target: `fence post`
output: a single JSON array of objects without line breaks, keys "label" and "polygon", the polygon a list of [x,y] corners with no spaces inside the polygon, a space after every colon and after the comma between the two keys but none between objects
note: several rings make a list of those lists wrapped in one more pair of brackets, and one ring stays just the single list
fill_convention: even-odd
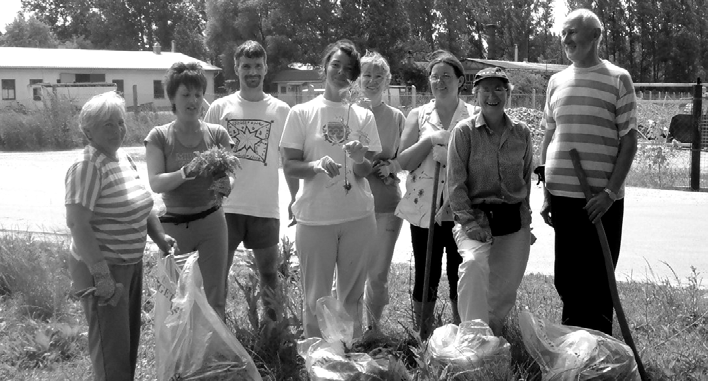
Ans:
[{"label": "fence post", "polygon": [[531,108],[533,109],[537,109],[536,106],[536,88],[532,89],[532,104]]},{"label": "fence post", "polygon": [[417,106],[416,97],[417,99],[417,94],[416,87],[415,85],[411,85],[411,109],[416,108]]},{"label": "fence post", "polygon": [[691,150],[690,181],[690,187],[692,191],[700,191],[700,166],[701,144],[702,95],[702,87],[700,78],[697,78],[697,82],[694,86],[694,92],[692,109],[693,119],[693,140]]},{"label": "fence post", "polygon": [[139,114],[138,96],[137,91],[137,85],[133,85],[132,87],[133,95],[133,100],[134,112],[136,116]]}]

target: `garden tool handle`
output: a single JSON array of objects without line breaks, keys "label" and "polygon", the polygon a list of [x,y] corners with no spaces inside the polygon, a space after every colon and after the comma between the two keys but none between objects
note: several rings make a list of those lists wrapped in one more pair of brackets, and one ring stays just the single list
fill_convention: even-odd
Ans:
[{"label": "garden tool handle", "polygon": [[[614,308],[616,312],[622,335],[625,341],[632,351],[635,358],[642,381],[648,381],[649,379],[639,355],[634,342],[622,307],[617,288],[612,258],[608,240],[601,219],[593,225],[595,225],[602,249],[609,286]],[[588,201],[593,197],[586,175],[583,169],[578,151],[572,148],[569,153],[576,175],[586,199]]]},{"label": "garden tool handle", "polygon": [[[440,174],[441,164],[436,161],[435,166],[431,208],[429,218],[429,226],[428,230],[426,254],[424,278],[422,301],[422,307],[421,316],[423,317],[427,316],[425,309],[433,307],[427,301],[429,295],[430,273],[432,258],[434,227],[436,222],[437,206],[438,185]],[[419,335],[424,330],[425,324],[421,321],[419,328]]]}]

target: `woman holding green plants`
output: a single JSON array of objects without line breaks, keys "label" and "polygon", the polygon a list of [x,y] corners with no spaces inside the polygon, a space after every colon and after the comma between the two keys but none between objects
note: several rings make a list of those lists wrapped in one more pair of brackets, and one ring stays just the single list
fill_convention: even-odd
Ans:
[{"label": "woman holding green plants", "polygon": [[[396,215],[410,222],[411,235],[415,264],[415,281],[412,298],[416,323],[424,339],[431,333],[433,312],[437,297],[437,291],[442,272],[442,261],[443,249],[447,254],[447,273],[454,322],[459,323],[457,311],[457,273],[461,258],[452,234],[453,222],[445,189],[448,143],[451,129],[460,121],[469,117],[476,109],[460,99],[459,92],[465,81],[463,66],[455,56],[446,51],[436,51],[433,55],[428,67],[429,85],[434,98],[431,102],[412,110],[407,117],[399,150],[398,161],[403,169],[410,171],[406,183],[406,192],[396,210]],[[423,300],[429,228],[433,228],[432,256],[429,289],[427,293],[427,300]],[[433,205],[435,205],[437,223],[430,227],[430,215]],[[434,182],[436,169],[439,173],[437,194],[433,195]]]},{"label": "woman holding green plants", "polygon": [[204,93],[207,85],[206,77],[199,64],[177,62],[168,70],[164,82],[166,92],[172,104],[172,110],[176,117],[175,121],[152,129],[145,140],[147,168],[150,186],[154,192],[161,194],[167,212],[160,219],[166,232],[176,238],[183,252],[199,251],[198,263],[203,276],[205,293],[210,304],[221,318],[225,317],[227,265],[227,228],[224,214],[219,201],[222,195],[228,195],[231,188],[229,176],[218,177],[202,169],[217,160],[216,156],[223,156],[223,152],[215,149],[219,147],[231,150],[232,142],[226,129],[220,125],[205,123],[200,119]]},{"label": "woman holding green plants", "polygon": [[126,133],[126,114],[124,101],[116,92],[108,92],[93,97],[83,107],[79,116],[79,127],[89,143],[67,172],[65,182],[66,221],[72,235],[71,252],[68,263],[74,293],[80,297],[88,325],[88,344],[95,380],[133,380],[137,359],[141,322],[143,266],[142,260],[147,233],[163,252],[169,252],[176,242],[165,234],[153,209],[152,197],[139,178],[137,169],[131,157],[120,149]]},{"label": "woman holding green plants", "polygon": [[303,323],[306,337],[322,337],[315,313],[319,297],[330,295],[336,265],[337,273],[336,287],[338,298],[354,321],[354,337],[362,336],[360,302],[363,295],[369,244],[376,233],[376,221],[374,215],[374,201],[366,176],[371,173],[373,155],[381,150],[375,119],[371,112],[353,103],[351,85],[361,74],[360,55],[351,41],[340,40],[327,47],[322,61],[325,83],[324,94],[306,103],[294,106],[288,115],[281,141],[284,171],[287,176],[303,179],[303,191],[291,207],[297,223],[296,242],[300,263],[304,300]]}]

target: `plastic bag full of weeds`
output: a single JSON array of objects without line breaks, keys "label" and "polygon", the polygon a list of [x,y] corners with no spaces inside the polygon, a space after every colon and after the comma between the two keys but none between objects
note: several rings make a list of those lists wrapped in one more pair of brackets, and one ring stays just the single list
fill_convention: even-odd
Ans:
[{"label": "plastic bag full of weeds", "polygon": [[481,365],[486,361],[501,361],[508,362],[510,358],[510,346],[504,338],[495,336],[489,326],[480,320],[465,321],[459,325],[449,324],[436,328],[429,340],[428,351],[433,362],[441,366],[452,366],[457,369],[470,369]]},{"label": "plastic bag full of weeds", "polygon": [[[164,301],[156,304],[156,335],[157,371],[158,379],[162,381],[214,380],[245,380],[260,381],[261,378],[251,358],[241,344],[208,303],[203,287],[203,279],[197,262],[198,254],[193,252],[187,259],[181,272],[171,256],[158,259],[158,282],[174,281],[174,276],[178,274],[178,280],[169,304]],[[167,298],[171,292],[158,292],[159,297]]]},{"label": "plastic bag full of weeds", "polygon": [[588,380],[619,380],[640,381],[637,365],[632,352],[628,346],[613,337],[594,330],[551,323],[535,317],[528,311],[522,311],[519,315],[519,324],[524,344],[528,352],[540,366],[543,380],[565,381]]},{"label": "plastic bag full of weeds", "polygon": [[317,316],[323,338],[309,338],[298,343],[298,353],[306,360],[306,367],[311,380],[316,381],[342,381],[365,380],[369,381],[388,380],[389,372],[389,359],[375,359],[365,353],[349,353],[353,339],[353,320],[347,313],[339,300],[330,296],[326,296],[319,299],[317,303]]}]

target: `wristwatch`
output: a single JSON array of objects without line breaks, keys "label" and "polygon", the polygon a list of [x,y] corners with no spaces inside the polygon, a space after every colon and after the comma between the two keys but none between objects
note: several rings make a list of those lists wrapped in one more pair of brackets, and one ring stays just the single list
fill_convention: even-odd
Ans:
[{"label": "wristwatch", "polygon": [[603,191],[608,194],[609,197],[613,202],[617,200],[617,194],[612,191],[608,188],[604,188],[604,190]]}]

